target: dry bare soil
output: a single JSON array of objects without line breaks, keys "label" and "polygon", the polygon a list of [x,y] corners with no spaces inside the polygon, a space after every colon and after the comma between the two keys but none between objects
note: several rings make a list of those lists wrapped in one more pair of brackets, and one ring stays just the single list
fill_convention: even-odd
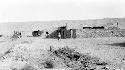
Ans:
[{"label": "dry bare soil", "polygon": [[[9,39],[2,38],[4,39],[0,39],[0,70],[43,70],[44,67],[39,65],[39,62],[43,62],[43,60],[49,60],[50,56],[51,53],[48,53],[48,51],[46,51],[50,49],[50,46],[54,49],[56,50],[60,48],[66,47],[67,46],[82,54],[88,55],[92,57],[96,57],[100,59],[100,61],[104,61],[109,64],[107,67],[108,68],[113,70],[114,69],[120,69],[124,67],[125,67],[125,46],[124,41],[125,43],[125,38],[123,37],[116,37],[98,38],[92,38],[74,39],[59,39],[61,40],[53,39],[44,39],[40,37],[30,37],[28,38],[23,38],[15,40],[13,40],[13,41],[8,38]],[[63,69],[67,70],[67,69],[64,63],[62,63],[60,58],[57,58],[55,62],[56,67],[55,65],[54,69]],[[27,67],[30,69],[21,69],[24,68]],[[99,67],[98,70],[100,70]]]}]

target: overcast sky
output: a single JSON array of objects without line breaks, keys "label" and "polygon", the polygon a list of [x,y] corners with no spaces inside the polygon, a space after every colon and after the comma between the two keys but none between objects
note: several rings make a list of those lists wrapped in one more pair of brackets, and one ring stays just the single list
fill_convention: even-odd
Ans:
[{"label": "overcast sky", "polygon": [[105,18],[116,17],[125,17],[125,1],[123,0],[0,0],[0,22],[14,22],[35,21],[40,21],[57,20],[73,20],[88,19]]}]

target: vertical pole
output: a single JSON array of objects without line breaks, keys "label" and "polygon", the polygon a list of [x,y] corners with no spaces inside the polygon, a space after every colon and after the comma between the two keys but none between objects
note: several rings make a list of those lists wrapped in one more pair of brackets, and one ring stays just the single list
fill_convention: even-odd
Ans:
[{"label": "vertical pole", "polygon": [[71,30],[71,39],[73,35],[73,33],[72,28]]},{"label": "vertical pole", "polygon": [[118,19],[116,19],[117,25],[117,29],[118,27]]},{"label": "vertical pole", "polygon": [[67,29],[67,22],[66,24],[66,31]]},{"label": "vertical pole", "polygon": [[118,27],[118,21],[117,23],[117,29]]},{"label": "vertical pole", "polygon": [[67,31],[68,33],[67,28],[67,22],[66,24],[66,31],[64,32],[65,34],[65,38],[67,38]]}]

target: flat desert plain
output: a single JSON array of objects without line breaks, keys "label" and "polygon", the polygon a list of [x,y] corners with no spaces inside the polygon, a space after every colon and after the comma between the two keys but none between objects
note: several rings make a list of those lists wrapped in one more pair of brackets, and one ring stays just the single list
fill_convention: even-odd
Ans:
[{"label": "flat desert plain", "polygon": [[[112,70],[116,70],[118,69],[123,70],[125,66],[125,38],[123,37],[113,37],[95,38],[91,38],[73,39],[59,39],[61,40],[53,39],[44,39],[40,37],[25,37],[27,38],[23,38],[15,40],[12,41],[10,38],[1,38],[0,41],[0,70],[43,70],[45,69],[40,69],[43,67],[40,68],[39,62],[49,57],[50,58],[51,58],[48,53],[47,50],[50,49],[50,46],[56,49],[67,46],[82,54],[90,55],[90,56],[99,58],[102,61],[104,61],[109,64],[107,67],[108,68]],[[56,65],[54,69],[59,70],[67,70],[67,68],[65,68],[65,64],[61,63],[58,59],[56,60],[59,61],[54,64]],[[26,66],[28,66],[26,65],[33,66],[29,69],[20,69],[22,68]],[[99,68],[98,70],[100,70]]]}]

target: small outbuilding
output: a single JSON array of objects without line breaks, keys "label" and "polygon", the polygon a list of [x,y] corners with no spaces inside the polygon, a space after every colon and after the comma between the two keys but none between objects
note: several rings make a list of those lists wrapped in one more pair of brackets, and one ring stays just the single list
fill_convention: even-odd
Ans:
[{"label": "small outbuilding", "polygon": [[42,32],[43,31],[38,30],[37,31],[33,31],[32,33],[33,37],[37,37],[41,36]]},{"label": "small outbuilding", "polygon": [[1,38],[3,35],[0,35]]}]

